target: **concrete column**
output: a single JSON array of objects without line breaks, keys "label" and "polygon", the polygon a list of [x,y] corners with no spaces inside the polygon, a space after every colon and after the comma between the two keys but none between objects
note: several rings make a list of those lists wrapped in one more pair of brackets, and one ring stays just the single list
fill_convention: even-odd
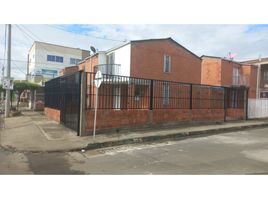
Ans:
[{"label": "concrete column", "polygon": [[80,90],[80,117],[79,132],[79,136],[85,136],[86,134],[86,119],[87,121],[86,114],[86,101],[87,83],[87,73],[83,71],[79,73],[81,73]]}]

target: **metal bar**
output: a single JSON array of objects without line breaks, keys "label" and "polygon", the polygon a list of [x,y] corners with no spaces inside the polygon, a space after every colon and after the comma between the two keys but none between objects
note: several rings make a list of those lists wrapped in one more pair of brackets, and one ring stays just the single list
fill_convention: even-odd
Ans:
[{"label": "metal bar", "polygon": [[189,93],[190,91],[190,96],[189,99],[190,103],[189,106],[191,110],[193,107],[193,100],[192,89],[193,85],[191,83],[190,86],[190,90]]},{"label": "metal bar", "polygon": [[245,107],[246,111],[246,120],[248,120],[248,98],[249,94],[248,96],[249,90],[249,88],[247,88],[246,91],[246,107],[245,105],[246,109]]},{"label": "metal bar", "polygon": [[150,110],[153,110],[153,91],[154,93],[153,89],[154,85],[154,81],[152,80],[150,80]]},{"label": "metal bar", "polygon": [[224,121],[226,121],[226,117],[227,107],[227,88],[224,88],[224,101],[223,99],[224,103]]}]

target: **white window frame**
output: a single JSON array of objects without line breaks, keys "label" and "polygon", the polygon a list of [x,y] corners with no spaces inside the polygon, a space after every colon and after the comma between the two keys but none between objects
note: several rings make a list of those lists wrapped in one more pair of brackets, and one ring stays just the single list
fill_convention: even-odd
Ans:
[{"label": "white window frame", "polygon": [[233,67],[233,83],[237,85],[240,85],[240,69],[237,67]]},{"label": "white window frame", "polygon": [[[167,54],[164,54],[164,60],[163,69],[164,73],[170,73],[171,71],[171,56]],[[169,59],[169,66],[166,65],[167,63],[166,64],[167,60],[167,56]]]}]

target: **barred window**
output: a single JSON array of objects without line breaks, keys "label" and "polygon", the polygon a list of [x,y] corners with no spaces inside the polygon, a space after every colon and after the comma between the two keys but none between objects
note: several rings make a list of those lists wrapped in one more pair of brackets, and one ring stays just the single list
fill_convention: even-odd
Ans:
[{"label": "barred window", "polygon": [[171,72],[171,57],[170,56],[165,54],[164,57],[164,72],[167,73]]}]

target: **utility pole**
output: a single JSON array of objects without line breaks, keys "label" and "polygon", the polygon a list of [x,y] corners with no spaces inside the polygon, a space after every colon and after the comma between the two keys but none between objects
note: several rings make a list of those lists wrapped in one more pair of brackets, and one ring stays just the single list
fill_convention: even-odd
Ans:
[{"label": "utility pole", "polygon": [[[7,63],[7,77],[6,77],[9,81],[11,77],[10,78],[11,72],[11,24],[8,24],[8,46]],[[9,116],[10,108],[10,89],[6,89],[6,93],[5,110],[5,117],[8,117]]]}]

